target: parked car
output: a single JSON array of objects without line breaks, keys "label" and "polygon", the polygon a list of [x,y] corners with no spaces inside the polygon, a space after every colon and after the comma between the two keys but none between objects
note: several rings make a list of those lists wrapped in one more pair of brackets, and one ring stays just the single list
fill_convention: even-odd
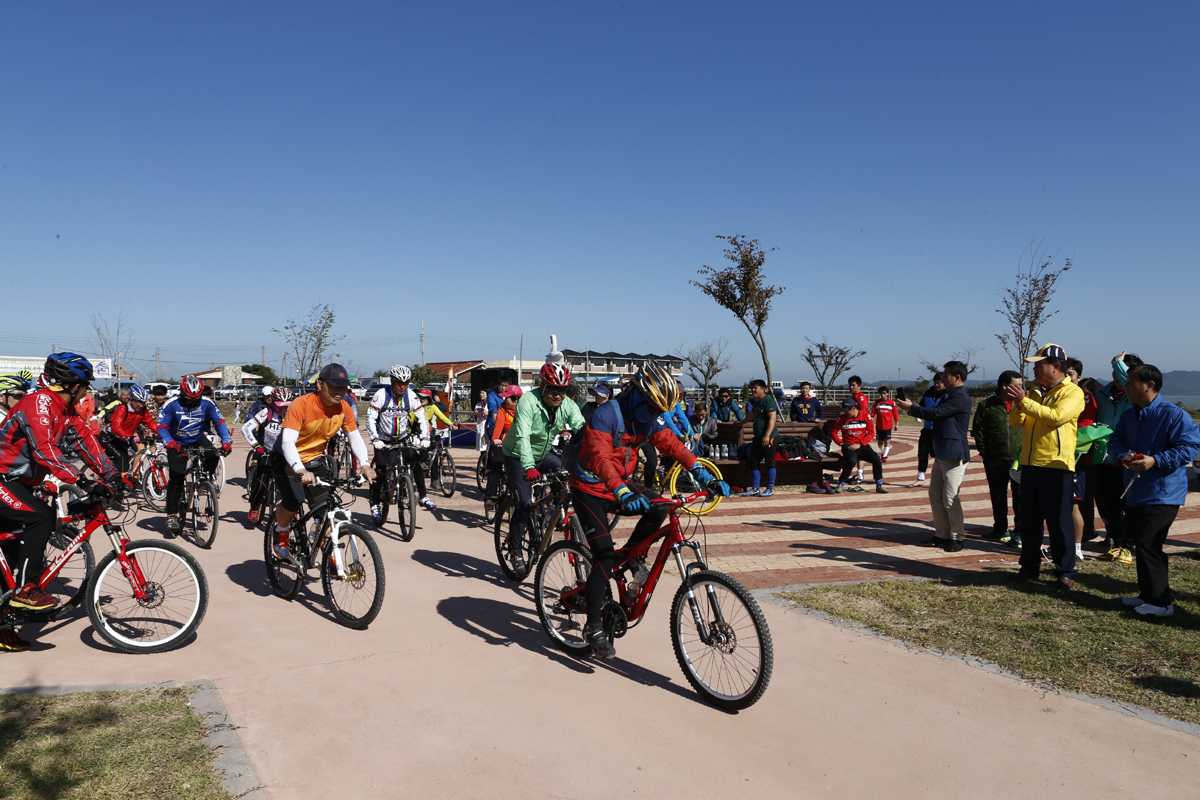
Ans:
[{"label": "parked car", "polygon": [[233,385],[219,387],[214,390],[214,398],[220,400],[233,400],[237,398],[239,394],[239,387],[234,385]]},{"label": "parked car", "polygon": [[367,389],[360,383],[355,382],[350,385],[350,390],[359,401],[363,400],[367,394]]}]

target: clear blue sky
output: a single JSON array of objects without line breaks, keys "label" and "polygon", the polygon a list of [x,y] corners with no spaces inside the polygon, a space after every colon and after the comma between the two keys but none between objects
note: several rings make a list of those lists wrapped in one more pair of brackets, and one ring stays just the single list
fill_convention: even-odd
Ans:
[{"label": "clear blue sky", "polygon": [[1099,377],[1110,355],[1126,347],[1166,370],[1199,368],[1195,310],[1200,240],[1200,7],[1193,3],[845,3],[714,4],[710,3],[12,3],[0,5],[0,275],[6,300],[0,353],[41,356],[52,343],[88,351],[89,314],[127,311],[135,322],[137,362],[150,369],[156,344],[172,376],[210,364],[279,361],[282,340],[270,330],[319,301],[335,306],[346,360],[363,370],[419,360],[420,320],[425,319],[427,360],[512,357],[524,333],[527,357],[541,357],[552,332],[566,348],[664,352],[725,336],[735,365],[723,378],[736,382],[762,374],[757,351],[740,323],[686,283],[702,265],[722,264],[720,234],[744,233],[771,247],[766,276],[787,291],[776,299],[767,332],[776,379],[811,377],[801,360],[805,335],[866,349],[854,370],[877,380],[918,377],[918,355],[942,361],[964,341],[978,345],[989,376],[1005,367],[996,297],[1032,239],[1075,261],[1042,339],[1061,343]]}]

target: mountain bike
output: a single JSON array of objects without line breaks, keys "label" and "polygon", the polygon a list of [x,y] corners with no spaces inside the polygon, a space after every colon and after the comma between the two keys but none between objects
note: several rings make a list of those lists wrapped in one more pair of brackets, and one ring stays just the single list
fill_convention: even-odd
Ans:
[{"label": "mountain bike", "polygon": [[202,549],[210,549],[215,539],[219,520],[218,491],[215,485],[215,477],[206,468],[206,456],[212,455],[212,451],[205,447],[193,445],[181,448],[182,452],[188,456],[189,460],[184,477],[184,487],[180,512],[181,520],[186,528],[190,525],[192,540]]},{"label": "mountain bike", "polygon": [[544,475],[532,485],[533,501],[523,535],[518,545],[525,566],[518,570],[512,563],[511,523],[516,499],[510,492],[497,504],[497,512],[493,523],[495,552],[500,566],[508,578],[519,584],[528,576],[554,538],[557,532],[561,531],[565,539],[584,544],[582,527],[572,510],[569,483],[569,473],[564,470]]},{"label": "mountain bike", "polygon": [[487,478],[488,449],[491,443],[485,444],[480,452],[475,469],[475,475],[478,489],[484,493],[486,486]]},{"label": "mountain bike", "polygon": [[332,469],[333,478],[350,477],[356,473],[353,454],[350,445],[348,436],[345,430],[339,429],[335,435],[330,439],[326,449],[326,453],[330,460]]},{"label": "mountain bike", "polygon": [[351,486],[362,486],[362,477],[325,480],[317,479],[315,486],[328,487],[329,491],[308,512],[293,519],[289,537],[290,560],[280,560],[272,551],[276,535],[273,525],[266,533],[264,539],[264,556],[269,582],[275,594],[287,600],[295,598],[303,587],[308,570],[319,568],[326,602],[338,624],[354,629],[365,629],[378,615],[383,602],[386,580],[383,562],[378,546],[367,531],[352,522],[341,492]]},{"label": "mountain bike", "polygon": [[[267,531],[273,523],[274,516],[273,512],[280,499],[278,488],[274,477],[270,472],[271,455],[268,451],[262,456],[249,459],[246,475],[246,500],[250,499],[257,482],[265,480],[265,485],[260,488],[258,503],[250,509],[259,512],[257,527]],[[251,448],[250,455],[255,457],[255,451]],[[254,523],[249,523],[250,527],[255,527]]]},{"label": "mountain bike", "polygon": [[[670,631],[676,658],[688,682],[710,703],[728,710],[746,709],[760,699],[768,686],[773,668],[773,646],[766,620],[754,597],[733,577],[706,568],[698,542],[686,535],[680,523],[680,510],[686,504],[708,500],[702,492],[683,497],[652,501],[669,506],[669,516],[657,533],[631,548],[617,549],[614,573],[619,593],[614,601],[610,582],[601,620],[610,637],[621,638],[642,619],[669,557],[673,557],[682,580],[670,608]],[[547,634],[564,651],[580,656],[591,649],[583,633],[586,622],[586,584],[594,563],[590,550],[575,541],[562,541],[551,545],[540,562],[535,579],[535,596],[540,619]],[[661,546],[640,588],[625,577],[645,567],[651,546],[661,538]],[[693,549],[695,561],[684,563],[683,548]]]},{"label": "mountain bike", "polygon": [[415,482],[408,459],[412,448],[399,442],[392,443],[376,443],[375,450],[400,450],[399,456],[384,476],[384,486],[381,495],[381,512],[376,527],[381,527],[386,522],[390,506],[395,503],[400,529],[400,537],[402,541],[411,541],[415,534],[417,501]]},{"label": "mountain bike", "polygon": [[159,513],[166,513],[165,501],[169,477],[167,455],[162,443],[156,443],[153,448],[147,446],[135,453],[131,471],[137,473],[143,498],[149,508]]},{"label": "mountain bike", "polygon": [[[4,553],[0,549],[0,574],[3,578],[3,593],[0,597],[0,622],[13,625],[51,621],[61,618],[86,599],[86,613],[96,633],[111,646],[129,653],[159,653],[182,646],[202,622],[207,608],[208,586],[203,570],[191,555],[174,543],[155,540],[131,541],[121,526],[110,523],[102,501],[71,486],[61,486],[57,499],[58,519],[47,550],[47,560],[37,585],[60,601],[56,608],[39,611],[13,608],[7,603],[18,586]],[[114,550],[96,563],[89,539],[93,532],[103,527]],[[0,533],[0,540],[18,539],[21,532]],[[67,501],[66,492],[75,492],[78,499]]]},{"label": "mountain bike", "polygon": [[[656,480],[652,483],[647,482],[645,471],[645,457],[639,452],[639,463],[635,470],[635,482],[641,485],[661,487],[662,492],[674,497],[704,492],[704,488],[695,478],[689,469],[684,469],[681,463],[664,455],[660,455],[655,473]],[[696,516],[706,515],[719,506],[723,498],[719,495],[710,494],[704,503],[684,507],[683,512]],[[699,456],[697,463],[719,480],[723,479],[722,474],[713,461]]]},{"label": "mountain bike", "polygon": [[447,447],[442,444],[441,439],[435,435],[429,452],[427,473],[430,483],[430,488],[437,489],[441,492],[443,496],[449,498],[455,493],[457,479],[455,462]]}]

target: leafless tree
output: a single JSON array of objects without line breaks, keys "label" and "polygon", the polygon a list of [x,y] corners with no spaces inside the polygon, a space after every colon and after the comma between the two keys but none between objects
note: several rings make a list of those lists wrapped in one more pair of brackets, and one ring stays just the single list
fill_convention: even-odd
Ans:
[{"label": "leafless tree", "polygon": [[332,330],[336,317],[334,310],[327,304],[313,304],[307,315],[300,319],[288,318],[285,325],[272,331],[283,337],[292,361],[299,366],[300,380],[305,380],[322,365],[325,354],[345,337],[332,335]]},{"label": "leafless tree", "polygon": [[126,311],[122,308],[114,319],[95,312],[89,319],[92,326],[92,340],[98,351],[98,357],[112,359],[114,367],[114,380],[122,380],[132,375],[123,374],[122,365],[132,358],[135,332],[131,325]]},{"label": "leafless tree", "polygon": [[772,381],[771,371],[763,329],[769,315],[771,298],[783,292],[785,288],[764,285],[762,271],[765,255],[757,240],[751,240],[736,234],[732,236],[716,236],[730,243],[723,256],[734,264],[719,270],[706,265],[697,273],[706,277],[703,282],[689,281],[715,300],[721,306],[731,311],[746,327],[760,350],[768,384]]},{"label": "leafless tree", "polygon": [[1058,253],[1048,254],[1041,241],[1032,241],[1022,252],[1018,263],[1014,284],[1000,290],[1001,308],[995,309],[1004,319],[1009,328],[1008,332],[995,335],[1017,370],[1025,377],[1027,365],[1024,360],[1036,347],[1037,335],[1043,324],[1058,312],[1049,309],[1058,281],[1073,266],[1071,258],[1065,258],[1063,266],[1055,268],[1053,263]]},{"label": "leafless tree", "polygon": [[[976,355],[985,348],[979,346],[975,346],[969,343],[965,343],[946,360],[956,360],[961,361],[967,366],[967,375],[969,376],[978,370],[979,366],[976,362]],[[940,373],[943,367],[922,356],[918,355],[921,364],[930,374]]]},{"label": "leafless tree", "polygon": [[[716,340],[704,342],[688,351],[684,357],[687,373],[689,378],[703,388],[703,397],[705,404],[709,401],[711,385],[715,382],[718,375],[729,367],[730,359],[724,356],[724,352],[728,345],[728,341],[722,338]],[[679,351],[683,352],[684,348],[680,346]]]},{"label": "leafless tree", "polygon": [[836,382],[838,377],[848,371],[856,359],[867,354],[864,350],[855,351],[851,348],[830,344],[824,335],[820,343],[805,337],[809,344],[804,354],[804,358],[814,373],[822,389],[822,399],[828,401],[828,389]]}]

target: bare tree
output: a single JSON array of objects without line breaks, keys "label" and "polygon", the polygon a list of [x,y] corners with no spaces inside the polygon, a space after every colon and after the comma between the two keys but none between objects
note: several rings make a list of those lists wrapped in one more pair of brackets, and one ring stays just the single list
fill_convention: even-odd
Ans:
[{"label": "bare tree", "polygon": [[715,300],[721,306],[731,311],[746,327],[760,350],[768,384],[772,381],[771,371],[763,329],[769,315],[771,298],[783,292],[784,288],[763,284],[762,266],[765,260],[765,252],[760,248],[758,240],[749,240],[740,235],[725,236],[716,236],[730,243],[723,256],[734,264],[719,270],[706,265],[697,273],[707,277],[703,282],[689,281]]},{"label": "bare tree", "polygon": [[92,328],[92,340],[98,351],[98,357],[112,359],[114,367],[114,379],[119,381],[124,379],[122,365],[132,357],[131,351],[134,346],[134,332],[127,314],[123,308],[114,319],[98,313],[91,314],[90,321]]},{"label": "bare tree", "polygon": [[864,350],[855,351],[849,347],[838,346],[828,343],[824,335],[821,341],[817,342],[805,337],[809,344],[804,354],[804,358],[814,373],[822,389],[822,399],[828,401],[828,388],[834,384],[839,376],[849,370],[854,360],[866,354]]},{"label": "bare tree", "polygon": [[300,380],[305,380],[322,364],[324,355],[344,337],[332,335],[332,328],[335,322],[335,312],[326,304],[314,304],[306,316],[300,319],[288,318],[285,325],[272,331],[283,337],[294,362],[299,368]]},{"label": "bare tree", "polygon": [[[719,374],[729,368],[730,360],[723,354],[729,342],[722,337],[714,341],[704,342],[692,349],[684,356],[688,377],[699,385],[703,387],[703,398],[706,404],[709,400],[711,386]],[[683,351],[684,347],[680,346],[679,351]]]},{"label": "bare tree", "polygon": [[[968,377],[979,369],[975,356],[985,348],[979,346],[975,346],[969,343],[964,343],[958,350],[951,354],[949,360],[956,360],[961,361],[966,365]],[[923,368],[932,374],[942,371],[942,366],[935,363],[921,355],[917,356]]]},{"label": "bare tree", "polygon": [[1056,312],[1049,308],[1061,276],[1072,267],[1072,260],[1067,257],[1061,267],[1055,268],[1052,264],[1058,253],[1048,254],[1041,241],[1032,241],[1022,252],[1017,268],[1014,284],[999,291],[1002,308],[996,309],[1009,327],[1009,332],[995,335],[1015,367],[1025,376],[1027,365],[1024,359],[1035,349],[1038,331]]}]

